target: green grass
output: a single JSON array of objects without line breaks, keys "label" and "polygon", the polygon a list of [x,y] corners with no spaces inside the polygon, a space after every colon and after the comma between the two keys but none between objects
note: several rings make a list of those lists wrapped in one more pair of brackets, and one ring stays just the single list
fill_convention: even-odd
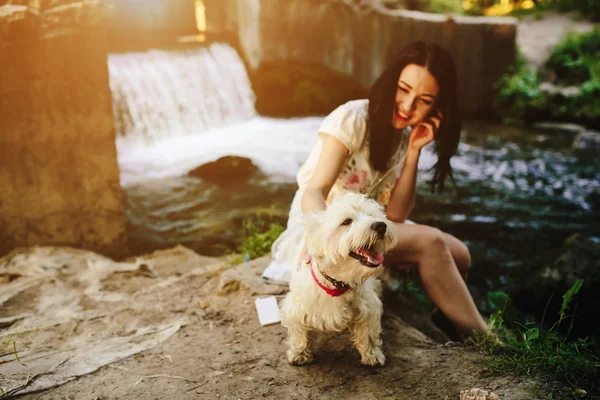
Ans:
[{"label": "green grass", "polygon": [[271,251],[271,247],[273,243],[281,234],[286,229],[283,225],[273,219],[272,213],[268,210],[261,210],[253,217],[245,219],[243,223],[243,233],[241,242],[236,249],[236,254],[233,258],[233,262],[237,264],[257,258],[267,254]]},{"label": "green grass", "polygon": [[0,347],[0,353],[6,348],[10,346],[11,348],[12,346],[12,352],[14,355],[16,359],[20,364],[24,365],[19,358],[17,348],[17,343],[13,340],[11,336],[9,334],[6,339],[5,343],[3,343]]},{"label": "green grass", "polygon": [[[483,362],[491,372],[506,373],[515,373],[521,375],[539,374],[544,377],[568,384],[568,392],[550,393],[548,398],[584,398],[593,390],[599,390],[595,385],[599,378],[600,360],[598,353],[599,344],[590,338],[580,338],[569,341],[569,334],[574,322],[573,314],[569,314],[570,303],[581,287],[583,280],[578,280],[563,296],[563,303],[556,322],[545,330],[543,318],[539,324],[531,323],[525,325],[512,321],[513,328],[508,327],[510,319],[510,300],[507,294],[495,292],[490,300],[494,309],[503,301],[503,305],[491,314],[488,325],[494,335],[475,335],[471,342],[492,355]],[[569,324],[566,335],[559,334],[559,327],[564,324]]]}]

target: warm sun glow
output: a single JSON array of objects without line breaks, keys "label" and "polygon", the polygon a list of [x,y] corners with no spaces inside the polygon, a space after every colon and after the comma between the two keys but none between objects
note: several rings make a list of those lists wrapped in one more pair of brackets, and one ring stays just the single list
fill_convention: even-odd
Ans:
[{"label": "warm sun glow", "polygon": [[463,0],[462,3],[462,5],[463,9],[468,10],[470,10],[473,6],[471,0]]},{"label": "warm sun glow", "polygon": [[525,0],[520,4],[520,8],[525,9],[530,9],[534,7],[535,5],[535,3],[531,0]]},{"label": "warm sun glow", "polygon": [[206,20],[206,9],[203,0],[195,0],[195,13],[196,25],[199,32],[204,33],[206,32],[207,25]]},{"label": "warm sun glow", "polygon": [[502,16],[508,14],[513,11],[514,7],[514,5],[509,1],[511,0],[501,0],[501,4],[496,4],[484,10],[484,15],[489,16]]}]

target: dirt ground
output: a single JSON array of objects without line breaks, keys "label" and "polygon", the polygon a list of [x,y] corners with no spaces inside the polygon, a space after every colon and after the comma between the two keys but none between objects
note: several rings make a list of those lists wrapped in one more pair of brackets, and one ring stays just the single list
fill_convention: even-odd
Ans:
[{"label": "dirt ground", "polygon": [[600,24],[578,19],[568,15],[551,12],[545,12],[540,20],[534,15],[530,15],[520,20],[517,29],[517,44],[523,55],[533,67],[537,68],[541,67],[548,59],[552,51],[563,39],[568,32],[573,32],[582,33],[591,31]]},{"label": "dirt ground", "polygon": [[[443,335],[428,324],[427,318],[405,304],[387,300],[383,336],[387,365],[374,369],[361,366],[358,354],[348,343],[347,334],[333,335],[321,341],[314,364],[304,367],[290,367],[285,360],[285,330],[280,324],[260,327],[253,302],[261,295],[283,295],[282,287],[263,284],[259,276],[269,259],[264,258],[232,268],[226,259],[203,257],[180,246],[131,260],[127,263],[117,263],[93,253],[67,248],[31,248],[0,258],[0,398],[59,400],[184,399],[458,399],[462,390],[481,388],[493,391],[502,399],[543,399],[544,385],[538,381],[510,376],[490,376],[480,362],[484,356],[471,347],[443,341]],[[525,56],[536,66],[540,66],[567,30],[592,30],[593,24],[574,21],[566,16],[550,14],[540,20],[528,16],[519,23],[517,41]],[[13,343],[20,360],[15,357]]]},{"label": "dirt ground", "polygon": [[[458,399],[460,391],[475,388],[491,390],[503,399],[536,399],[541,388],[541,383],[508,376],[489,376],[478,362],[484,357],[473,348],[449,342],[444,344],[430,339],[388,309],[385,314],[383,340],[387,361],[386,366],[374,369],[361,366],[357,352],[349,344],[345,333],[324,338],[319,346],[315,363],[305,367],[290,367],[285,358],[285,330],[280,324],[260,327],[253,302],[260,295],[281,293],[281,287],[263,283],[259,275],[269,259],[264,258],[232,268],[225,260],[200,256],[182,246],[134,259],[130,264],[112,263],[90,252],[60,248],[39,248],[27,249],[0,259],[0,276],[13,276],[2,284],[8,293],[17,282],[36,276],[31,270],[24,270],[23,265],[38,265],[45,273],[41,283],[17,294],[3,304],[0,320],[5,322],[0,332],[0,343],[10,336],[16,340],[21,363],[17,362],[10,348],[0,351],[0,385],[6,390],[27,378],[32,382],[21,386],[26,391],[48,378],[64,378],[68,382],[47,390],[21,395],[19,391],[13,393],[18,399],[79,400],[154,399],[278,399]],[[180,328],[165,340],[156,340],[144,351],[113,357],[103,344],[106,340],[127,339],[120,349],[141,341],[130,332],[170,321],[183,321]],[[105,356],[107,362],[95,371],[76,378],[67,375],[83,373],[86,365]],[[100,279],[90,279],[85,270],[94,270],[94,265],[110,266]],[[54,364],[39,361],[56,352],[68,355],[53,359]],[[53,308],[45,307],[45,322],[39,319],[43,304],[48,305],[48,299],[54,299]],[[82,354],[87,364],[77,363],[65,368]],[[69,301],[56,302],[57,296],[67,299],[67,293],[73,294]],[[6,322],[24,313],[28,315],[11,323]],[[415,313],[410,310],[404,310],[407,316]]]}]

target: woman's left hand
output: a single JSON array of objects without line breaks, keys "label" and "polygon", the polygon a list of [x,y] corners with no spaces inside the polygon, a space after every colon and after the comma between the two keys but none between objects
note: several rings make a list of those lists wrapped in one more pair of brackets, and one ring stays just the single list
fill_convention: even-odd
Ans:
[{"label": "woman's left hand", "polygon": [[419,124],[414,127],[410,133],[408,146],[410,150],[419,151],[426,145],[432,142],[435,138],[435,134],[437,131],[443,118],[441,112],[437,111],[436,113]]}]

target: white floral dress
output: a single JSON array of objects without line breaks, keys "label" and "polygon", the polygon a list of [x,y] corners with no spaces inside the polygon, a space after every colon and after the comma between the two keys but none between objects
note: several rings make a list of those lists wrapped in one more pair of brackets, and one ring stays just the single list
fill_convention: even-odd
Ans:
[{"label": "white floral dress", "polygon": [[[367,132],[368,108],[368,99],[351,101],[340,106],[324,119],[319,129],[319,136],[322,140],[324,135],[332,135],[348,148],[349,154],[341,173],[329,193],[327,201],[347,191],[351,191],[368,194],[379,202],[382,206],[386,207],[401,170],[407,146],[409,129],[404,129],[397,151],[390,160],[388,170],[382,173],[371,167],[369,160],[369,142]],[[304,242],[304,231],[301,221],[302,214],[301,201],[303,191],[311,178],[322,150],[322,141],[320,139],[306,161],[301,167],[297,175],[297,182],[299,187],[292,202],[286,229],[274,243],[272,247],[272,261],[263,273],[263,277],[269,281],[284,284],[288,282],[292,268],[295,268]]]}]

